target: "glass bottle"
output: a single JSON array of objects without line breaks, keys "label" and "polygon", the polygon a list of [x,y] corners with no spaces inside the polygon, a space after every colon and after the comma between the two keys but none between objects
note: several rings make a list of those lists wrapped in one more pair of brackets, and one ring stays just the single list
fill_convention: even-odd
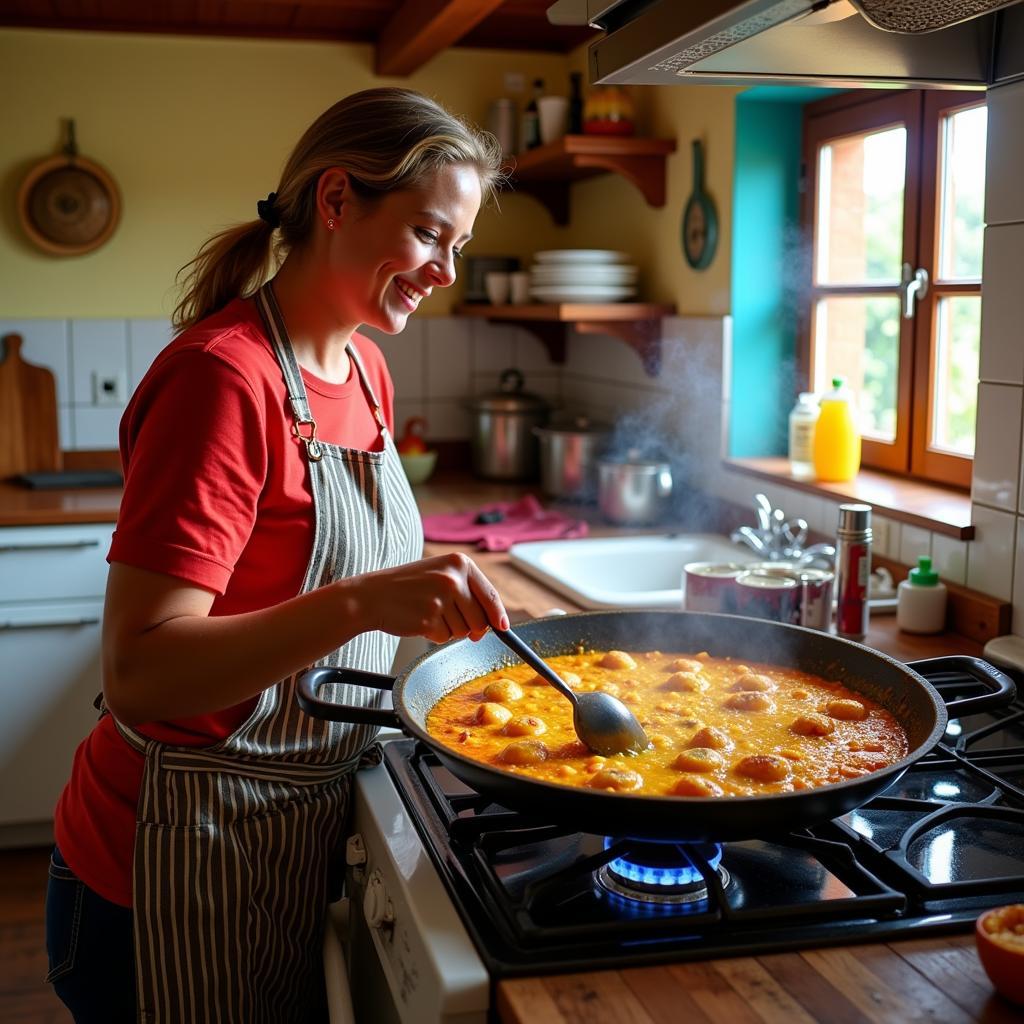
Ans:
[{"label": "glass bottle", "polygon": [[800,479],[811,479],[814,475],[814,440],[815,426],[820,412],[816,395],[810,392],[801,392],[795,405],[789,415],[789,435],[788,452],[792,477]]},{"label": "glass bottle", "polygon": [[568,113],[568,134],[581,134],[583,129],[583,114],[584,102],[582,94],[582,72],[570,72],[570,95]]},{"label": "glass bottle", "polygon": [[837,377],[832,380],[833,388],[821,396],[819,417],[815,426],[813,447],[814,455],[813,459],[815,476],[821,481],[843,482],[855,479],[860,466],[861,454],[861,440],[854,413],[852,396],[841,377]]},{"label": "glass bottle", "polygon": [[544,94],[544,79],[538,78],[532,82],[533,92],[524,109],[521,122],[520,141],[521,152],[535,148],[541,144],[538,99]]}]

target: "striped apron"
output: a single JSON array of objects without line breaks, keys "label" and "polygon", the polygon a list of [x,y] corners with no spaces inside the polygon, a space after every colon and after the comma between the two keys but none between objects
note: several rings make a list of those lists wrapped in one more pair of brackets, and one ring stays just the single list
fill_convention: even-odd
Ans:
[{"label": "striped apron", "polygon": [[[145,757],[134,854],[133,893],[139,1019],[143,1024],[221,1021],[227,1024],[309,1022],[322,1006],[321,948],[329,869],[334,859],[347,809],[350,777],[376,733],[376,727],[327,722],[307,716],[295,702],[295,675],[264,690],[251,716],[231,736],[209,748],[170,747],[117,723],[122,736]],[[344,448],[318,440],[300,373],[269,283],[257,294],[256,301],[286,382],[295,435],[309,465],[315,512],[314,542],[301,592],[311,591],[344,577],[398,565],[422,557],[422,529],[415,503],[378,403],[354,345],[347,348],[379,425],[384,450],[375,452]],[[388,634],[363,633],[315,664],[388,672],[399,641]],[[378,707],[383,694],[357,687],[334,686],[325,698]]]}]

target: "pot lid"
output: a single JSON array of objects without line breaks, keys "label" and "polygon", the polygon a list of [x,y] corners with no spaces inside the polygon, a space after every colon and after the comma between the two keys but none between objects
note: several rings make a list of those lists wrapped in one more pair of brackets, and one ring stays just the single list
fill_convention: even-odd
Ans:
[{"label": "pot lid", "polygon": [[646,467],[658,469],[672,469],[668,460],[653,453],[648,453],[641,449],[636,447],[609,453],[603,456],[598,460],[600,464],[613,465],[627,465],[637,467]]},{"label": "pot lid", "polygon": [[523,391],[523,375],[517,368],[508,368],[501,373],[499,380],[499,390],[482,395],[473,400],[472,407],[477,411],[482,411],[525,414],[534,413],[547,413],[550,404],[542,397]]},{"label": "pot lid", "polygon": [[601,435],[611,433],[611,425],[598,421],[592,421],[585,413],[566,416],[561,416],[555,421],[543,427],[537,428],[538,433],[553,434],[570,434],[574,435],[583,434]]}]

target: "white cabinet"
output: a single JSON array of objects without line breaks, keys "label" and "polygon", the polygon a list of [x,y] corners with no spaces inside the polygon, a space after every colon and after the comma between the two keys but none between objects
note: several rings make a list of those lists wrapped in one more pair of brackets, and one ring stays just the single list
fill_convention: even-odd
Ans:
[{"label": "white cabinet", "polygon": [[0,846],[47,839],[57,797],[68,777],[74,751],[98,717],[92,702],[101,689],[100,627],[107,572],[106,556],[112,532],[112,524],[88,524],[72,526],[17,527],[0,529],[0,708]]}]

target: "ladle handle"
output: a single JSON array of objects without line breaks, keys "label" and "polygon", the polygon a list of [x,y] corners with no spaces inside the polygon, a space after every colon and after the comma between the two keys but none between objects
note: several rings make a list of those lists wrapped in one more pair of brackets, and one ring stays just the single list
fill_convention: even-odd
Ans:
[{"label": "ladle handle", "polygon": [[511,630],[494,629],[495,634],[507,647],[519,656],[521,660],[530,666],[576,706],[577,696],[561,678],[556,674],[524,640]]}]

